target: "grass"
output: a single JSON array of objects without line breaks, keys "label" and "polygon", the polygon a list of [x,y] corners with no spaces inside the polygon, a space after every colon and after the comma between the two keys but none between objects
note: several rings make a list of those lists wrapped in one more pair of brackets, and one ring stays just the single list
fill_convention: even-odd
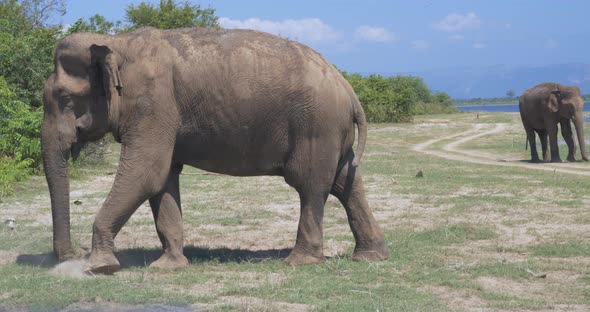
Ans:
[{"label": "grass", "polygon": [[[502,159],[529,159],[523,147],[524,132],[516,114],[481,114],[479,119],[466,114],[418,116],[414,123],[370,125],[368,144],[362,167],[368,200],[384,232],[390,252],[389,260],[378,263],[354,262],[350,260],[354,244],[345,213],[338,201],[330,197],[324,211],[324,248],[329,260],[321,265],[290,267],[282,264],[295,240],[299,209],[298,195],[279,177],[238,178],[207,173],[187,166],[180,178],[184,221],[185,253],[192,265],[182,271],[163,271],[146,267],[161,254],[149,206],[142,204],[116,238],[117,255],[124,269],[115,275],[77,280],[51,274],[51,221],[48,196],[43,176],[18,187],[18,196],[5,197],[0,205],[3,214],[17,219],[16,231],[0,225],[0,309],[58,310],[67,307],[89,308],[106,304],[135,306],[157,304],[190,310],[192,304],[215,311],[288,311],[381,311],[546,310],[566,306],[581,310],[590,309],[590,246],[587,241],[588,212],[590,181],[584,176],[516,167],[486,165],[447,159],[414,151],[412,145],[469,131],[479,123],[484,131],[504,123],[506,131],[467,142],[456,147],[469,153],[493,154]],[[90,247],[93,217],[108,192],[116,169],[118,146],[113,145],[105,163],[78,166],[71,182],[72,200],[80,200],[80,205],[72,205],[72,232],[75,246]],[[443,152],[445,145],[464,136],[437,141],[427,149]],[[589,163],[577,163],[581,172],[590,170]],[[415,177],[419,169],[424,173],[422,178]]]},{"label": "grass", "polygon": [[564,258],[571,257],[590,257],[590,242],[586,241],[575,240],[571,240],[563,243],[548,243],[531,246],[529,249],[533,254],[537,256],[554,257],[560,257]]}]

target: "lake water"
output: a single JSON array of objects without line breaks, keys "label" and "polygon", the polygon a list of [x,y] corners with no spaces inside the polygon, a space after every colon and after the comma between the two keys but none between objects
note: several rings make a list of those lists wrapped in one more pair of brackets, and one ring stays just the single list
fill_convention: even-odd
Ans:
[{"label": "lake water", "polygon": [[[518,104],[500,104],[496,105],[479,105],[461,106],[457,106],[458,109],[462,111],[469,112],[519,112],[519,108]],[[585,102],[584,108],[584,112],[590,112],[590,102]],[[590,122],[590,117],[585,118],[585,122]]]}]

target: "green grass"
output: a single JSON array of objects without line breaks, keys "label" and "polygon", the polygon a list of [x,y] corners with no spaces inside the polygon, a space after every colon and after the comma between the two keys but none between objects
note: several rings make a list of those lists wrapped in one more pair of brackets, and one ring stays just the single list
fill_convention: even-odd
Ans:
[{"label": "green grass", "polygon": [[485,299],[491,302],[490,307],[495,309],[510,310],[539,310],[543,309],[547,307],[547,303],[544,299],[528,298],[524,298],[505,293],[491,292],[484,291],[481,295],[483,299]]},{"label": "green grass", "polygon": [[554,257],[561,257],[565,258],[570,257],[590,257],[590,242],[577,240],[573,240],[562,243],[548,243],[531,246],[529,249],[533,254],[537,256]]},{"label": "green grass", "polygon": [[469,269],[469,273],[475,276],[489,276],[496,277],[513,279],[517,280],[522,279],[532,279],[533,277],[530,272],[534,272],[538,268],[533,261],[521,262],[514,262],[508,263],[500,261],[488,261],[481,263]]},{"label": "green grass", "polygon": [[[471,114],[418,116],[413,123],[370,125],[368,144],[361,168],[369,202],[384,233],[391,254],[387,261],[376,263],[354,262],[350,260],[354,245],[344,209],[332,197],[324,210],[324,250],[338,250],[322,265],[289,267],[282,262],[295,240],[299,208],[297,193],[277,177],[238,178],[212,174],[186,166],[180,178],[184,221],[185,253],[192,265],[181,271],[165,271],[146,268],[161,252],[149,208],[142,206],[125,226],[116,241],[118,258],[125,264],[122,271],[114,275],[78,280],[55,276],[49,272],[51,262],[38,262],[52,249],[49,203],[44,178],[40,176],[17,188],[19,194],[4,198],[0,205],[0,211],[17,219],[17,231],[12,231],[0,224],[0,310],[18,308],[33,310],[59,309],[75,304],[82,307],[104,304],[154,304],[173,305],[200,304],[213,311],[281,311],[295,309],[288,304],[306,305],[312,311],[377,311],[549,310],[557,305],[572,306],[579,310],[590,310],[590,245],[585,238],[587,233],[590,180],[584,176],[454,161],[416,152],[412,145],[473,129],[476,124],[484,124],[482,129],[493,129],[495,123],[507,123],[507,131],[468,142],[457,147],[466,151],[497,154],[499,158],[528,159],[521,140],[524,134],[516,114],[482,114],[478,120]],[[82,205],[72,205],[72,233],[76,246],[90,247],[93,217],[107,195],[116,168],[118,148],[115,144],[105,163],[79,166],[71,185]],[[429,149],[439,151],[450,139],[433,144]],[[2,259],[19,255],[16,263],[4,263]],[[416,178],[417,170],[423,170],[424,177]],[[490,281],[502,282],[503,287],[494,286]],[[38,259],[31,264],[23,259]]]},{"label": "green grass", "polygon": [[92,279],[84,279],[80,280],[55,277],[49,274],[46,268],[13,265],[0,266],[0,276],[11,276],[0,280],[0,291],[3,295],[0,302],[6,306],[20,306],[25,305],[33,309],[62,308],[70,304],[78,302],[98,303],[103,302],[124,302],[130,304],[148,304],[152,303],[179,304],[187,303],[190,297],[176,295],[172,292],[165,292],[155,285],[139,276],[123,281],[107,276],[102,276]]}]

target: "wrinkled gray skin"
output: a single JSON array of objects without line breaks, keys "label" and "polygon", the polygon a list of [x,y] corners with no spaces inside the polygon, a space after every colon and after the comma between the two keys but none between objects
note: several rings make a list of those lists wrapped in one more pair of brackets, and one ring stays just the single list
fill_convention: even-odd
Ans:
[{"label": "wrinkled gray skin", "polygon": [[[583,132],[584,120],[583,108],[584,102],[580,95],[580,89],[574,86],[565,86],[555,83],[543,83],[525,91],[519,98],[519,106],[521,118],[527,135],[527,139],[531,149],[531,162],[540,162],[536,147],[535,132],[539,135],[541,141],[543,157],[543,161],[561,162],[558,147],[557,135],[558,129],[557,124],[560,124],[562,135],[568,146],[567,161],[575,161],[575,145],[570,121],[573,121],[576,130],[581,152],[582,160],[588,161]],[[547,147],[547,135],[549,138],[550,156]]]},{"label": "wrinkled gray skin", "polygon": [[[44,92],[44,120],[42,132],[43,161],[51,197],[54,232],[54,252],[61,261],[72,255],[70,238],[68,160],[70,152],[75,159],[85,142],[98,140],[110,131],[122,146],[119,167],[111,190],[94,222],[90,263],[92,271],[109,273],[120,269],[113,252],[115,236],[142,202],[149,200],[164,253],[152,266],[163,268],[185,267],[188,263],[182,252],[183,242],[179,176],[184,164],[214,172],[237,176],[280,175],[300,194],[301,205],[299,225],[294,249],[285,261],[292,265],[324,262],[322,227],[324,204],[329,194],[335,195],[345,208],[356,243],[353,259],[382,260],[388,256],[382,233],[366,201],[359,163],[367,139],[364,113],[351,87],[335,68],[316,52],[301,44],[260,32],[244,30],[220,30],[199,28],[171,30],[142,29],[126,35],[115,36],[81,33],[69,36],[59,42],[55,54],[55,71],[47,81]],[[358,154],[353,153],[356,123],[359,131]]]}]

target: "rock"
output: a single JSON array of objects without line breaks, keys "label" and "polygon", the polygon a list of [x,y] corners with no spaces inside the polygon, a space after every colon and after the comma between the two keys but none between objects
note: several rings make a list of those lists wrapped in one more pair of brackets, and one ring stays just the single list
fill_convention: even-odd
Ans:
[{"label": "rock", "polygon": [[422,170],[419,170],[416,175],[416,178],[422,178],[424,176]]}]

